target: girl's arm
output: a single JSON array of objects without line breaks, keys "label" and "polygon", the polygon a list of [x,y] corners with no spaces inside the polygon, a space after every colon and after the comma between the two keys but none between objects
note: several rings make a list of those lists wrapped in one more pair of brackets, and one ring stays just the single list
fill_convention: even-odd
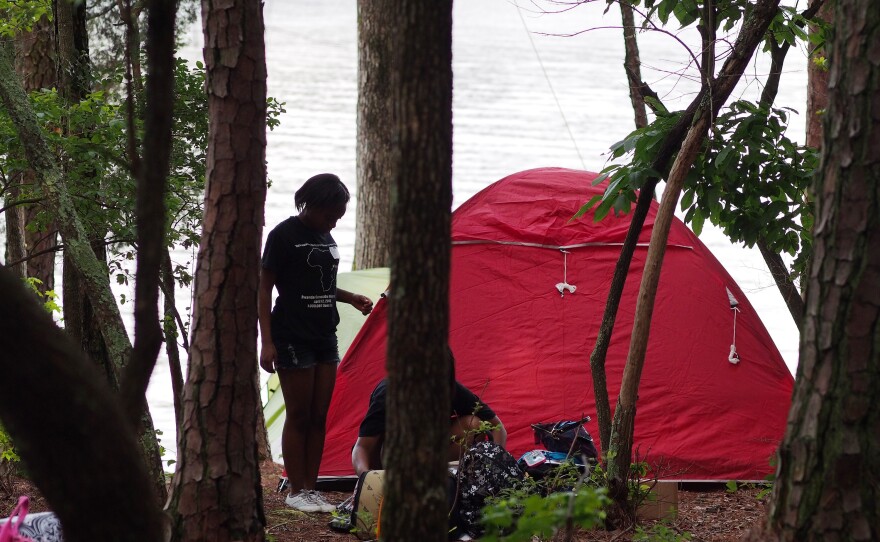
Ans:
[{"label": "girl's arm", "polygon": [[260,278],[258,290],[258,317],[261,339],[260,366],[266,371],[270,373],[274,373],[274,362],[277,356],[276,349],[272,340],[271,329],[271,313],[272,293],[276,280],[275,272],[265,268],[261,268]]},{"label": "girl's arm", "polygon": [[352,305],[356,309],[366,315],[370,313],[373,306],[373,302],[368,297],[350,292],[339,288],[336,289],[336,297],[338,301]]}]

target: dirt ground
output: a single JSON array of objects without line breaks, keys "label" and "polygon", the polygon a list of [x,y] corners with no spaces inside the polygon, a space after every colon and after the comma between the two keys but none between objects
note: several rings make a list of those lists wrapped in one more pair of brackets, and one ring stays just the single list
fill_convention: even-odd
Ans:
[{"label": "dirt ground", "polygon": [[[710,542],[728,542],[740,540],[750,529],[761,521],[765,514],[765,502],[757,499],[759,488],[745,486],[732,493],[722,488],[710,489],[703,487],[699,491],[684,489],[678,492],[678,518],[666,524],[678,534],[690,533],[692,540]],[[264,491],[264,506],[267,522],[267,540],[274,542],[318,542],[335,540],[356,542],[357,538],[353,534],[338,533],[328,528],[329,514],[307,514],[289,509],[284,502],[284,495],[277,492],[276,488],[281,472],[281,466],[267,461],[262,467],[262,483]],[[35,512],[46,510],[47,506],[45,501],[26,479],[14,477],[0,477],[0,517],[6,517],[13,510],[19,495],[29,495],[31,499],[30,511]],[[578,533],[575,540],[579,542],[625,542],[633,540],[633,530],[620,531],[586,531]],[[325,494],[330,502],[339,503],[347,497],[349,493],[331,492]],[[652,523],[646,522],[641,526],[646,530],[650,529]]]}]

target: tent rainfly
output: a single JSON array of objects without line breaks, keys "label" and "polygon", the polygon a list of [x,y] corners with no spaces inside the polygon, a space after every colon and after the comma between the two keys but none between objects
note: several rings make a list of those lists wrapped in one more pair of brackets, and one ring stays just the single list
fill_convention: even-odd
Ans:
[{"label": "tent rainfly", "polygon": [[[589,357],[596,340],[613,272],[631,217],[610,215],[596,223],[591,213],[572,221],[580,206],[605,188],[591,184],[598,175],[582,171],[546,168],[520,172],[492,184],[463,204],[453,215],[450,299],[450,344],[456,355],[457,378],[483,398],[499,415],[509,432],[508,449],[516,456],[536,447],[530,424],[593,416],[587,427],[599,444]],[[794,380],[760,320],[744,294],[712,254],[684,224],[675,219],[670,232],[654,312],[637,407],[634,458],[646,461],[660,479],[689,480],[759,480],[772,471],[770,460],[784,432]],[[374,385],[385,376],[386,330],[386,300],[382,300],[360,330],[340,365],[328,421],[328,430],[320,472],[324,476],[353,475],[349,454]],[[615,404],[628,351],[639,284],[658,205],[654,204],[646,221],[630,271],[606,361],[607,383],[612,409]]]}]

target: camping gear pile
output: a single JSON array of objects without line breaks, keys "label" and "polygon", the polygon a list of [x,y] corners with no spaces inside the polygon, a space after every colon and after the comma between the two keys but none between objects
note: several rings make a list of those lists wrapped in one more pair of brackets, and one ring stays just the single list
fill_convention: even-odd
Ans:
[{"label": "camping gear pile", "polygon": [[552,423],[538,423],[530,425],[534,429],[535,444],[542,444],[544,448],[534,449],[522,455],[517,463],[521,470],[536,480],[540,480],[556,472],[561,468],[567,465],[573,465],[580,474],[586,473],[598,460],[598,454],[592,438],[582,425],[592,419],[588,416],[576,421],[564,420]]},{"label": "camping gear pile", "polygon": [[[489,498],[498,496],[503,490],[513,487],[524,478],[524,474],[511,454],[490,440],[475,443],[464,453],[460,463],[451,468],[447,483],[448,507],[449,511],[448,540],[467,540],[482,534],[481,513]],[[381,527],[381,514],[383,499],[384,470],[366,472],[360,475],[353,495],[338,506],[336,512],[328,524],[331,529],[341,532],[351,532],[364,541],[378,538]]]}]

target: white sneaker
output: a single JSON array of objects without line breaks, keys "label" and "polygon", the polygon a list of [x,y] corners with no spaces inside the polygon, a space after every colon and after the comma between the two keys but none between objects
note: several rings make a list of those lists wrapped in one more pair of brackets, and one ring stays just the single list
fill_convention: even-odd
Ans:
[{"label": "white sneaker", "polygon": [[288,506],[294,509],[304,512],[319,512],[323,511],[322,507],[313,499],[310,491],[303,489],[294,495],[288,494],[285,501]]},{"label": "white sneaker", "polygon": [[315,490],[310,490],[309,492],[311,501],[316,505],[320,507],[320,512],[326,513],[330,513],[336,510],[336,506],[328,502],[320,492]]}]

